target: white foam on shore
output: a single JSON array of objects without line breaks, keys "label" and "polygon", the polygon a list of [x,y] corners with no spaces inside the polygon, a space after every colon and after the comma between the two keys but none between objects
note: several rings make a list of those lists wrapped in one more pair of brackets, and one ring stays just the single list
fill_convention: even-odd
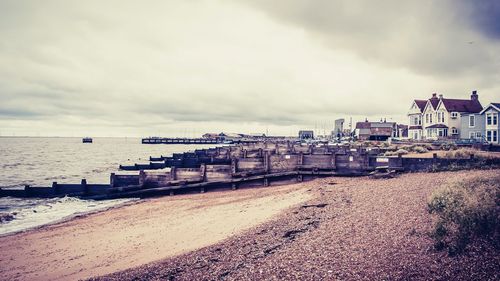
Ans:
[{"label": "white foam on shore", "polygon": [[56,222],[80,214],[97,211],[105,209],[128,202],[134,201],[138,199],[121,199],[97,201],[93,200],[86,200],[70,197],[43,199],[24,199],[8,197],[0,198],[0,213],[13,215],[14,219],[6,222],[0,223],[0,235],[4,235],[29,229]]}]

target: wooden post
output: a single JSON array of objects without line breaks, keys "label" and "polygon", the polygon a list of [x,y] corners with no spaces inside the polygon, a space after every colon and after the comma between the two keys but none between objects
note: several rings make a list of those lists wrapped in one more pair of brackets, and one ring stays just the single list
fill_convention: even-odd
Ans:
[{"label": "wooden post", "polygon": [[269,186],[269,182],[268,178],[264,178],[264,185],[265,187]]},{"label": "wooden post", "polygon": [[174,166],[172,167],[171,168],[171,172],[170,170],[172,180],[176,180],[177,179],[176,172],[176,167]]},{"label": "wooden post", "polygon": [[304,158],[303,152],[300,152],[299,154],[298,161],[298,165],[303,165],[304,161],[303,162]]},{"label": "wooden post", "polygon": [[145,170],[140,170],[139,173],[139,185],[142,187],[140,188],[144,187],[146,175],[144,171]]},{"label": "wooden post", "polygon": [[205,182],[207,180],[206,171],[206,165],[204,162],[202,165],[201,163],[200,170],[200,177],[202,182]]},{"label": "wooden post", "polygon": [[270,159],[269,152],[266,150],[264,158],[265,171],[267,174],[270,170]]},{"label": "wooden post", "polygon": [[237,184],[236,183],[232,183],[231,188],[232,190],[236,190],[237,188]]},{"label": "wooden post", "polygon": [[111,173],[110,176],[110,187],[114,187],[114,183],[115,173]]},{"label": "wooden post", "polygon": [[259,154],[258,152],[259,157],[263,157],[263,149],[261,148],[259,148]]},{"label": "wooden post", "polygon": [[237,165],[238,165],[238,161],[237,158],[232,158],[231,163],[231,172],[232,174],[236,174],[238,170]]},{"label": "wooden post", "polygon": [[52,184],[52,188],[55,195],[59,194],[59,190],[57,182],[53,182]]},{"label": "wooden post", "polygon": [[81,184],[83,188],[83,194],[85,195],[89,195],[89,191],[86,179],[82,179],[81,182]]},{"label": "wooden post", "polygon": [[243,149],[243,158],[247,158],[247,150],[245,149]]},{"label": "wooden post", "polygon": [[297,174],[297,182],[302,182],[303,180],[303,175],[299,174],[298,176]]}]

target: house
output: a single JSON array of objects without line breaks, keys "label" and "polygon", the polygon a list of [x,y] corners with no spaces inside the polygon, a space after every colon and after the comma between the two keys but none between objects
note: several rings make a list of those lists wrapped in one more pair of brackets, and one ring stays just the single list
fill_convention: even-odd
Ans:
[{"label": "house", "polygon": [[454,99],[444,98],[443,95],[432,94],[431,98],[425,101],[425,105],[422,109],[423,100],[414,100],[408,114],[410,123],[409,132],[410,139],[420,139],[425,138],[429,139],[446,138],[460,138],[461,115],[480,113],[484,109],[479,101],[477,91],[473,91],[470,99]]},{"label": "house", "polygon": [[414,101],[408,113],[409,122],[408,133],[408,137],[412,139],[419,140],[423,138],[422,119],[423,112],[427,103],[427,100],[414,100]]},{"label": "house", "polygon": [[482,111],[478,113],[462,114],[461,117],[462,130],[461,134],[461,138],[466,139],[475,139],[479,141],[485,141],[492,144],[500,144],[500,123],[499,121],[500,103],[491,103],[485,107]]},{"label": "house", "polygon": [[401,124],[397,124],[397,128],[396,137],[401,138],[408,138],[408,132],[409,126],[407,125]]},{"label": "house", "polygon": [[369,122],[367,119],[363,122],[356,122],[355,135],[358,140],[377,140],[384,141],[392,137],[396,137],[398,132],[397,128],[397,124],[394,122],[388,122],[384,121],[376,122]]},{"label": "house", "polygon": [[486,142],[493,144],[500,144],[500,126],[499,117],[500,107],[500,103],[492,103],[482,110],[480,114],[485,116],[485,122],[486,120],[485,129]]},{"label": "house", "polygon": [[314,132],[311,130],[300,130],[298,134],[300,140],[310,139],[314,139]]}]

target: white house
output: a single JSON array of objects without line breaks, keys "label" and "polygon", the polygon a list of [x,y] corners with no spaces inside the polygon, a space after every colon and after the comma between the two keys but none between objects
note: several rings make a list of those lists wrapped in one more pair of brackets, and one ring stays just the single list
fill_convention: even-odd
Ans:
[{"label": "white house", "polygon": [[428,139],[447,138],[459,138],[461,125],[460,115],[468,113],[479,113],[483,109],[478,98],[477,92],[473,91],[470,99],[453,99],[445,98],[441,95],[433,94],[431,98],[425,101],[425,105],[422,110],[423,100],[414,100],[407,117],[410,119],[409,138],[418,139],[424,138]]}]

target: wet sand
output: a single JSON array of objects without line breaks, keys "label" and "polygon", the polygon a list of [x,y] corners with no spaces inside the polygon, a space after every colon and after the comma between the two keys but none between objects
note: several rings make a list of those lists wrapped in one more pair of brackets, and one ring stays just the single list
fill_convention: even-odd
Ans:
[{"label": "wet sand", "polygon": [[258,188],[173,196],[147,200],[143,202],[121,207],[98,213],[85,215],[68,221],[0,238],[0,280],[74,280],[112,273],[188,252],[216,243],[266,221],[289,207],[305,201],[311,198],[302,184],[276,187]]}]

